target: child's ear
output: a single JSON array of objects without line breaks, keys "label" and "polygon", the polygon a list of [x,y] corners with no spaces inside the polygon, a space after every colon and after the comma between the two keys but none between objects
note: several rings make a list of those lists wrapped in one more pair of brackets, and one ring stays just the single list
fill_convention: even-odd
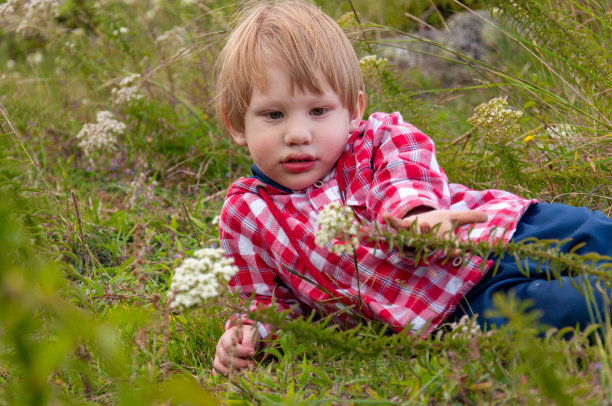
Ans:
[{"label": "child's ear", "polygon": [[236,143],[241,146],[247,146],[246,135],[245,137],[245,132],[244,130],[240,131],[235,130],[234,128],[228,125],[227,128],[230,134]]},{"label": "child's ear", "polygon": [[237,144],[242,146],[246,146],[247,144],[244,129],[242,131],[238,131],[233,128],[229,122],[229,120],[225,111],[223,111],[222,115],[221,113],[221,118],[225,126],[232,137]]},{"label": "child's ear", "polygon": [[360,90],[358,95],[358,99],[356,107],[350,119],[349,126],[349,133],[352,133],[357,130],[362,120],[365,109],[366,103],[364,91]]}]

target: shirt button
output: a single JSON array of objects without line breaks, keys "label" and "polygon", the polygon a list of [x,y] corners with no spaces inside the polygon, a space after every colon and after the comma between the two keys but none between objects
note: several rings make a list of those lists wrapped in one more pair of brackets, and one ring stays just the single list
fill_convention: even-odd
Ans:
[{"label": "shirt button", "polygon": [[461,265],[463,261],[461,257],[456,257],[452,262],[452,266],[456,268],[457,268]]},{"label": "shirt button", "polygon": [[324,184],[324,182],[320,180],[318,180],[312,185],[316,188],[319,188],[323,186]]}]

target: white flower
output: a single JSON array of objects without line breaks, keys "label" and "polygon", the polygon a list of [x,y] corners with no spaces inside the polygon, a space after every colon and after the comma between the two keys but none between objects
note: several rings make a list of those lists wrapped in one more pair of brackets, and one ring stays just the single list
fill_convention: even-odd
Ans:
[{"label": "white flower", "polygon": [[35,65],[41,64],[44,58],[42,53],[40,52],[35,52],[35,53],[28,55],[26,58],[29,63]]},{"label": "white flower", "polygon": [[575,127],[569,124],[552,124],[554,125],[547,126],[545,130],[545,134],[549,137],[553,139],[557,139],[559,138],[563,139],[574,138],[580,136]]},{"label": "white flower", "polygon": [[139,91],[140,82],[141,76],[140,74],[132,74],[122,79],[119,83],[119,88],[111,88],[111,97],[113,105],[123,105],[132,103],[134,101],[142,99],[144,97]]},{"label": "white flower", "polygon": [[185,29],[177,26],[165,32],[157,37],[155,41],[157,45],[163,53],[168,55],[173,54],[179,51],[183,47],[184,43]]},{"label": "white flower", "polygon": [[20,6],[21,1],[19,0],[8,0],[6,3],[0,4],[0,17],[8,16],[14,14],[15,12]]},{"label": "white flower", "polygon": [[[31,0],[26,2],[23,6],[25,13],[22,20],[16,31],[24,36],[32,36],[42,28],[47,27],[59,14],[59,0]],[[14,13],[18,7],[14,6],[21,2],[12,2],[16,4],[12,7]]]},{"label": "white flower", "polygon": [[315,233],[315,242],[318,246],[323,247],[328,246],[331,251],[338,254],[347,253],[352,253],[359,243],[358,235],[359,231],[359,225],[355,219],[354,214],[350,208],[343,206],[338,202],[333,202],[323,207],[317,218],[317,229]]},{"label": "white flower", "polygon": [[220,289],[220,281],[227,281],[233,277],[237,270],[230,259],[223,257],[223,250],[218,248],[205,248],[196,251],[193,258],[188,258],[178,267],[174,271],[170,287],[170,291],[173,296],[170,303],[170,307],[174,309],[183,308],[188,308],[202,304],[206,299],[218,296]]},{"label": "white flower", "polygon": [[122,134],[126,127],[124,124],[112,118],[112,113],[108,111],[101,111],[97,113],[97,119],[96,123],[88,123],[84,125],[77,135],[79,142],[78,146],[84,150],[85,153],[89,158],[94,151],[110,152],[114,150],[116,142],[116,135]]},{"label": "white flower", "polygon": [[[451,332],[450,333],[450,337],[453,339],[462,339],[467,340],[477,335],[482,335],[483,333],[480,326],[477,321],[477,319],[475,316],[471,318],[464,314],[458,322],[450,323]],[[487,336],[491,335],[494,330],[490,330],[486,335]]]},{"label": "white flower", "polygon": [[141,172],[136,176],[134,180],[130,183],[129,192],[130,197],[128,201],[128,207],[132,208],[136,207],[139,201],[139,197],[143,197],[145,201],[152,202],[155,198],[154,189],[159,183],[155,180],[150,181],[146,174]]},{"label": "white flower", "polygon": [[380,58],[375,55],[368,55],[359,60],[359,64],[363,74],[367,78],[379,78],[387,63],[387,58]]},{"label": "white flower", "polygon": [[474,110],[474,114],[467,120],[469,124],[482,130],[487,138],[493,141],[499,141],[514,136],[520,129],[518,122],[524,113],[521,111],[508,108],[508,104],[504,98],[498,97],[477,106]]}]

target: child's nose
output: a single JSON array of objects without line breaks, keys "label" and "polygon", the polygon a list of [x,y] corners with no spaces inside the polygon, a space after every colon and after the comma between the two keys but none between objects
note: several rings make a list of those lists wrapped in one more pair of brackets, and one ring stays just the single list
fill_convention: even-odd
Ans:
[{"label": "child's nose", "polygon": [[286,145],[293,145],[308,144],[312,141],[312,137],[310,129],[307,123],[300,119],[293,119],[288,121],[285,133],[284,140]]}]

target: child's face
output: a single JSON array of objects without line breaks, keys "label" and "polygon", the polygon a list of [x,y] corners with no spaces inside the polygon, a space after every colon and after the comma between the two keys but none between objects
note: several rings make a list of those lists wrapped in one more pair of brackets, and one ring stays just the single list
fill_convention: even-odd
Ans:
[{"label": "child's face", "polygon": [[238,144],[248,146],[253,161],[263,173],[281,185],[293,190],[299,190],[310,186],[329,173],[344,150],[350,133],[354,132],[359,126],[365,106],[364,96],[360,93],[358,104],[352,117],[347,108],[343,106],[337,94],[328,86],[321,95],[306,91],[302,93],[296,86],[291,93],[291,81],[289,75],[278,67],[270,65],[265,68],[267,88],[265,93],[255,87],[245,116],[244,131],[240,132],[230,129],[231,135]]}]

